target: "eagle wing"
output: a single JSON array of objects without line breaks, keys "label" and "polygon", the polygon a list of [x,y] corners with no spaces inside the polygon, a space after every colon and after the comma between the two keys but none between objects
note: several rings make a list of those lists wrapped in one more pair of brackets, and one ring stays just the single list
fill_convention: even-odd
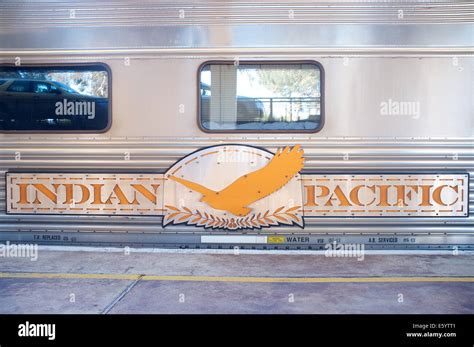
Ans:
[{"label": "eagle wing", "polygon": [[278,149],[274,156],[267,165],[260,169],[240,177],[220,192],[221,198],[228,200],[233,200],[234,203],[240,206],[246,206],[267,196],[278,190],[288,183],[304,166],[303,150],[299,147],[301,145],[297,145],[292,148],[288,146],[283,149]]},{"label": "eagle wing", "polygon": [[204,196],[206,196],[215,193],[215,191],[208,188],[204,186],[194,182],[174,176],[170,175],[168,178],[177,182],[180,183],[188,188],[200,193]]}]

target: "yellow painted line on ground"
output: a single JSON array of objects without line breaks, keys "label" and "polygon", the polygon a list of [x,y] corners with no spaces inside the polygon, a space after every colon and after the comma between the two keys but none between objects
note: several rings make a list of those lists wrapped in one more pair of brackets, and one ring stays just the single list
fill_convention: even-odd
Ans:
[{"label": "yellow painted line on ground", "polygon": [[264,277],[210,276],[172,276],[150,275],[128,274],[91,274],[69,273],[14,273],[0,272],[0,278],[48,279],[93,279],[116,280],[136,280],[138,279],[148,281],[179,281],[202,282],[229,282],[252,283],[392,283],[415,282],[474,282],[474,277]]},{"label": "yellow painted line on ground", "polygon": [[151,275],[147,276],[143,276],[141,280],[158,281],[189,281],[212,282],[232,282],[255,283],[341,283],[364,282],[368,283],[387,282],[474,282],[474,277],[304,277],[300,278],[296,277],[231,277],[209,276],[156,276]]},{"label": "yellow painted line on ground", "polygon": [[99,279],[122,280],[137,280],[141,275],[129,274],[131,275],[123,274],[91,274],[69,273],[8,273],[0,272],[0,278],[15,278],[38,279]]}]

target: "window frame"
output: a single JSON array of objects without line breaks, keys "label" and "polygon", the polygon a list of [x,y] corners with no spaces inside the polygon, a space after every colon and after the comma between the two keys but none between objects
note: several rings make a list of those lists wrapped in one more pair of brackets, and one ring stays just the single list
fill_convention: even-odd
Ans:
[{"label": "window frame", "polygon": [[325,72],[321,63],[314,60],[247,60],[239,61],[238,65],[256,65],[254,64],[277,65],[306,64],[313,65],[320,70],[320,123],[318,127],[314,129],[297,129],[293,130],[283,129],[280,130],[276,129],[269,130],[255,129],[244,129],[240,130],[236,129],[228,129],[214,130],[205,128],[202,124],[201,117],[201,72],[206,66],[218,64],[219,65],[234,65],[234,60],[209,60],[200,64],[197,71],[197,124],[200,130],[205,133],[232,133],[236,134],[243,133],[263,134],[288,133],[318,133],[323,129],[325,122]]},{"label": "window frame", "polygon": [[108,106],[107,125],[104,129],[96,130],[4,130],[0,129],[0,134],[12,134],[16,133],[25,134],[41,134],[39,133],[48,134],[54,133],[65,134],[100,134],[108,132],[112,125],[112,70],[108,64],[101,62],[76,63],[72,62],[73,63],[51,63],[43,64],[39,63],[25,64],[21,64],[21,66],[17,66],[14,64],[0,64],[0,68],[36,68],[41,69],[56,68],[59,70],[67,70],[88,71],[92,67],[99,67],[106,71],[108,76],[107,80],[108,84]]}]

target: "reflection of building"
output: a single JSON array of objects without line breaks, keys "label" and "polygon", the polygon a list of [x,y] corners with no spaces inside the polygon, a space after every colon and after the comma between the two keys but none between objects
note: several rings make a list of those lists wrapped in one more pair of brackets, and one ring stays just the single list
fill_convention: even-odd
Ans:
[{"label": "reflection of building", "polygon": [[[320,105],[321,99],[318,91],[320,83],[318,66],[310,64],[244,64],[214,63],[203,66],[201,70],[201,119],[205,127],[210,124],[214,127],[223,127],[227,129],[249,127],[260,128],[265,124],[272,124],[272,129],[278,130],[279,124],[283,127],[283,123],[291,123],[305,122],[303,128],[313,128],[320,123]],[[285,96],[287,93],[294,96]],[[288,129],[288,124],[283,128]]]},{"label": "reflection of building", "polygon": [[268,98],[254,98],[263,104],[265,109],[264,118],[271,121],[294,121],[316,119],[320,114],[320,97],[272,97]]}]

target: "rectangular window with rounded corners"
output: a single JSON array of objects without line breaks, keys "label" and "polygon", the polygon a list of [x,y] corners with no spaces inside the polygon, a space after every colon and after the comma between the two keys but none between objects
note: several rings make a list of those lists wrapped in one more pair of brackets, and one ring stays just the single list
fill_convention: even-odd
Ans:
[{"label": "rectangular window with rounded corners", "polygon": [[314,62],[242,62],[238,63],[217,61],[204,63],[199,70],[199,124],[202,130],[208,132],[316,132],[320,130],[323,124],[323,70],[321,64]]},{"label": "rectangular window with rounded corners", "polygon": [[0,66],[0,132],[18,131],[31,132],[102,132],[107,130],[110,125],[111,111],[111,104],[110,100],[111,92],[111,76],[110,69],[104,64],[87,64],[74,66]]}]

